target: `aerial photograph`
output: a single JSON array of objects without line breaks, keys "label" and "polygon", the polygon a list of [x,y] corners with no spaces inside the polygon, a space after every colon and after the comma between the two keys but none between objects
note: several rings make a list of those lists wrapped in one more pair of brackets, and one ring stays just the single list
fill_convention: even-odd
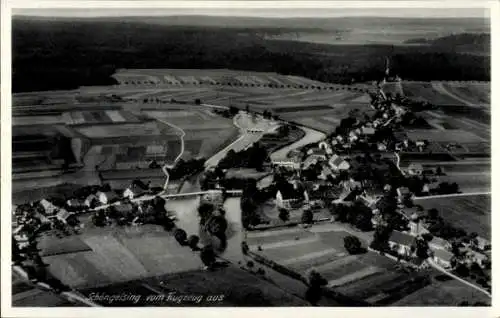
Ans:
[{"label": "aerial photograph", "polygon": [[12,9],[12,207],[7,222],[11,221],[11,307],[322,307],[491,306],[491,69],[490,10],[486,8],[334,8],[290,10],[285,7],[265,9],[158,8]]}]

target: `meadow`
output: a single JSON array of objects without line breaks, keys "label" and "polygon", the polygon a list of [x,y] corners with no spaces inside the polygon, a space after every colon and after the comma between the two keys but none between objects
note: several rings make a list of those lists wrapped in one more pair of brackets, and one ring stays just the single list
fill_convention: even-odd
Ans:
[{"label": "meadow", "polygon": [[475,195],[444,198],[423,198],[415,201],[416,204],[421,205],[425,209],[436,208],[444,219],[452,224],[465,230],[469,233],[476,232],[481,236],[487,238],[491,238],[491,195],[487,194],[483,195]]}]

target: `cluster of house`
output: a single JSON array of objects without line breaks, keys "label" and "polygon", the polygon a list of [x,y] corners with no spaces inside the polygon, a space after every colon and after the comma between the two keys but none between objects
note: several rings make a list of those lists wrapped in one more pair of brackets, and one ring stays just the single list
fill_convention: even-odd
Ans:
[{"label": "cluster of house", "polygon": [[[490,258],[490,254],[491,245],[489,241],[479,236],[467,243],[462,243],[458,252],[464,256],[458,259],[452,252],[452,246],[450,242],[438,237],[434,236],[428,244],[433,260],[442,267],[448,269],[452,267],[451,262],[453,258],[459,263],[461,262],[470,265],[475,262],[481,266],[485,266],[485,261]],[[408,215],[410,231],[405,232],[393,231],[389,239],[389,247],[394,250],[403,257],[411,257],[414,252],[411,247],[414,245],[416,239],[422,239],[422,235],[429,233],[426,228],[423,216],[416,208],[404,208],[402,212]]]},{"label": "cluster of house", "polygon": [[[28,245],[30,238],[36,233],[37,229],[46,224],[53,224],[56,222],[63,225],[72,226],[79,223],[77,220],[78,213],[87,211],[103,205],[107,205],[125,199],[133,199],[141,196],[149,192],[148,186],[139,181],[134,181],[128,188],[124,190],[121,196],[114,191],[99,191],[90,194],[85,198],[72,198],[67,200],[63,206],[59,206],[46,199],[43,199],[37,202],[13,207],[12,217],[13,237],[21,248]],[[121,204],[116,206],[118,210],[132,209],[125,204]]]}]

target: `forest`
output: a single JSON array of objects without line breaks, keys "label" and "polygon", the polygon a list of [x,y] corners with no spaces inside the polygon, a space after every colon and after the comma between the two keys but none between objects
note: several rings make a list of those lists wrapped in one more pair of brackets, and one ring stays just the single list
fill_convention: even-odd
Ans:
[{"label": "forest", "polygon": [[[334,45],[266,39],[261,34],[273,32],[290,32],[290,29],[220,27],[180,26],[141,23],[133,21],[106,20],[34,20],[18,17],[13,20],[12,34],[13,56],[13,92],[71,89],[83,86],[116,84],[110,76],[119,68],[180,68],[203,69],[222,68],[280,73],[286,75],[295,75],[332,83],[348,83],[369,81],[379,79],[384,69],[385,56],[390,56],[392,60],[392,69],[404,79],[413,80],[490,80],[490,54],[469,54],[454,50],[453,46],[441,45],[406,46],[402,45]],[[469,46],[475,42],[467,36],[453,38],[453,44],[464,38]],[[481,38],[475,51],[484,49],[484,42]]]}]

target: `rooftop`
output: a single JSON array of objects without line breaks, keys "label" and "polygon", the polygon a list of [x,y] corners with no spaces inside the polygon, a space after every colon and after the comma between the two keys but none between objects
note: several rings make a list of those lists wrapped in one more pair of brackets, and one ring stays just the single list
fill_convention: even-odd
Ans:
[{"label": "rooftop", "polygon": [[438,258],[446,261],[450,261],[453,257],[454,255],[450,252],[446,250],[442,249],[433,249],[434,255],[434,256]]},{"label": "rooftop", "polygon": [[409,246],[411,246],[415,240],[415,237],[406,233],[401,232],[394,230],[393,230],[389,239],[389,241],[402,245]]}]

